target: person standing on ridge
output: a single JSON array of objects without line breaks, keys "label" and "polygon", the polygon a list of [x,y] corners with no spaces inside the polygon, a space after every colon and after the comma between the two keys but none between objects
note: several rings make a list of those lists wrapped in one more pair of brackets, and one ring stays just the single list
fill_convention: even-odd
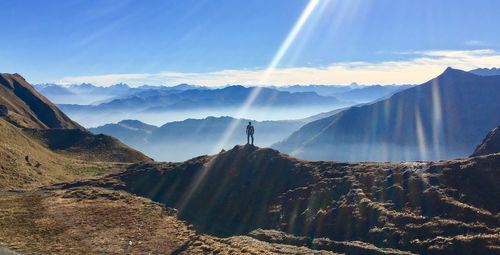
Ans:
[{"label": "person standing on ridge", "polygon": [[253,125],[252,125],[250,121],[246,128],[247,140],[247,144],[249,144],[250,143],[250,139],[251,137],[251,145],[255,144],[254,143],[254,136],[253,138],[254,132],[255,130]]}]

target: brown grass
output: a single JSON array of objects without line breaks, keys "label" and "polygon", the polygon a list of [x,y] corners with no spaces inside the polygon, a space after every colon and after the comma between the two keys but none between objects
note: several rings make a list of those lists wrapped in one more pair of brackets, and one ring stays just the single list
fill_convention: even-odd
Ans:
[{"label": "brown grass", "polygon": [[0,118],[0,190],[15,189],[28,189],[59,182],[71,181],[80,178],[91,177],[115,171],[120,167],[120,164],[101,162],[93,162],[80,160],[71,158],[52,151],[23,133],[22,130]]},{"label": "brown grass", "polygon": [[63,254],[334,254],[330,252],[320,252],[301,247],[267,243],[248,237],[237,236],[229,238],[220,238],[198,234],[186,223],[177,219],[175,211],[164,207],[147,199],[134,196],[124,192],[85,187],[76,189],[48,191],[32,191],[23,193],[3,192],[0,197],[0,245],[22,253]]}]

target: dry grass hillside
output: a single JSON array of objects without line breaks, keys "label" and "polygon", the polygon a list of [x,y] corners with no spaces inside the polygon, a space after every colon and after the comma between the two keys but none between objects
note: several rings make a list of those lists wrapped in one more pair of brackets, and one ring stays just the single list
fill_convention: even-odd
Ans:
[{"label": "dry grass hillside", "polygon": [[89,177],[111,172],[121,165],[114,163],[91,162],[80,160],[56,153],[52,151],[26,134],[19,128],[0,118],[0,190],[13,189],[27,189],[59,182],[74,180],[78,178]]},{"label": "dry grass hillside", "polygon": [[125,192],[94,188],[84,187],[65,190],[44,190],[21,193],[8,192],[0,193],[0,246],[5,246],[22,254],[187,254],[335,254],[331,252],[316,251],[303,247],[269,243],[246,236],[236,236],[228,238],[219,238],[198,233],[187,223],[178,219],[175,210],[164,207],[147,199],[138,197]]},{"label": "dry grass hillside", "polygon": [[37,187],[44,185],[107,173],[118,165],[116,162],[127,163],[145,161],[152,160],[143,154],[129,147],[112,137],[103,135],[94,135],[69,118],[47,99],[40,94],[22,77],[18,74],[9,74],[1,73],[0,79],[0,189],[23,189]]},{"label": "dry grass hillside", "polygon": [[153,160],[140,152],[124,144],[116,138],[102,134],[96,135],[86,130],[72,129],[22,129],[25,133],[35,140],[43,144],[51,150],[64,155],[79,159],[88,161],[111,162],[123,162],[130,163]]},{"label": "dry grass hillside", "polygon": [[12,123],[20,127],[41,129],[54,128],[79,129],[84,129],[80,125],[73,121],[68,117],[46,98],[36,91],[23,77],[18,74],[14,74],[0,73],[0,116]]}]

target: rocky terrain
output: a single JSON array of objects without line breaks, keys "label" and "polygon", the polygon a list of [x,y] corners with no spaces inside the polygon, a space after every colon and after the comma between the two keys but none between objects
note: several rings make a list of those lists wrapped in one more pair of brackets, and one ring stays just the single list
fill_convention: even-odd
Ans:
[{"label": "rocky terrain", "polygon": [[176,211],[146,199],[124,192],[84,187],[70,190],[42,190],[22,193],[8,192],[0,193],[0,246],[5,245],[12,251],[23,254],[179,254],[211,254],[215,253],[236,254],[334,254],[330,252],[319,252],[303,247],[269,243],[246,236],[236,236],[228,238],[219,238],[197,233],[190,225],[176,217]]},{"label": "rocky terrain", "polygon": [[192,224],[200,232],[223,237],[247,234],[262,241],[308,247],[313,249],[352,254],[470,254],[474,252],[481,254],[494,254],[500,252],[499,236],[500,219],[498,215],[500,207],[496,200],[500,193],[497,187],[500,182],[500,153],[465,159],[434,162],[380,163],[345,163],[326,161],[303,161],[289,157],[271,149],[262,149],[251,146],[237,146],[231,150],[212,156],[203,156],[181,163],[140,163],[130,165],[126,171],[97,180],[83,181],[62,185],[64,189],[88,186],[127,191],[177,209],[180,218]]}]

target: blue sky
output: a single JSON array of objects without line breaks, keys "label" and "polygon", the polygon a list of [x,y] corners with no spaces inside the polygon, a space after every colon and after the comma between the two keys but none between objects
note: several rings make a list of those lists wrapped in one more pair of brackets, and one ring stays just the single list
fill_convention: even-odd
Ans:
[{"label": "blue sky", "polygon": [[[464,68],[500,66],[499,47],[500,1],[492,0],[459,1],[443,0],[351,0],[347,1],[321,0],[185,0],[179,1],[155,0],[141,1],[111,0],[54,0],[48,1],[0,0],[0,30],[3,34],[0,43],[0,72],[18,72],[34,83],[49,82],[91,82],[102,85],[124,82],[134,85],[146,83],[153,84],[199,83],[203,85],[221,85],[231,83],[253,84],[257,83],[288,84],[332,83],[347,84],[351,82],[372,83],[416,83],[424,81],[448,65]],[[277,62],[268,78],[261,78],[307,7],[314,7],[281,57]]]}]

